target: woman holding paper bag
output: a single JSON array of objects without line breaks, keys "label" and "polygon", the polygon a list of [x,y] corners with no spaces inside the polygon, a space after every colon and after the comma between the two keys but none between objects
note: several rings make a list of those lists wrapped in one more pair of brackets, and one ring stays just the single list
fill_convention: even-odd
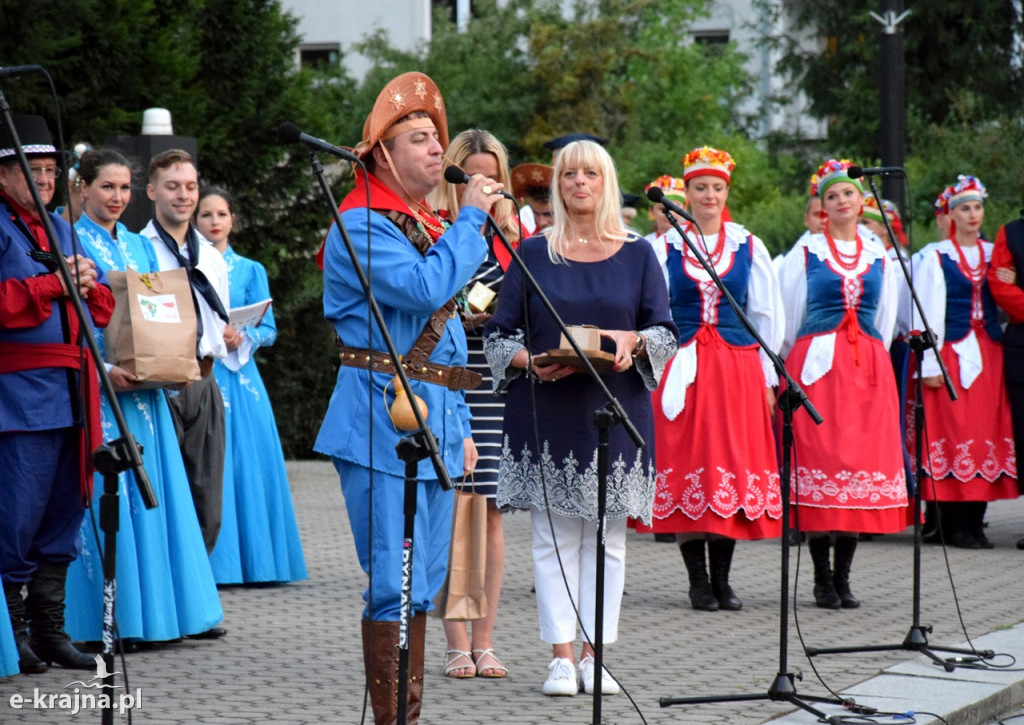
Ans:
[{"label": "woman holding paper bag", "polygon": [[265,313],[253,323],[236,324],[234,318],[223,334],[230,354],[214,364],[214,373],[225,402],[227,451],[221,531],[210,559],[217,584],[296,581],[308,578],[273,409],[252,354],[259,348],[272,345],[277,337],[266,271],[260,263],[237,254],[228,244],[234,221],[231,196],[225,190],[213,187],[201,191],[196,217],[196,228],[223,255],[228,268],[231,310],[235,313],[248,306],[267,304]]},{"label": "woman holding paper bag", "polygon": [[[121,498],[117,558],[117,622],[121,638],[160,641],[206,632],[223,618],[218,595],[198,523],[168,404],[162,390],[140,388],[133,374],[115,364],[107,367],[128,427],[143,450],[143,462],[159,505],[153,509],[145,509],[131,470],[119,476]],[[130,201],[132,178],[130,164],[117,150],[99,149],[84,153],[80,163],[81,188],[85,210],[75,226],[84,247],[105,271],[153,272],[156,268],[155,257],[149,241],[130,231],[118,220]],[[88,515],[80,530],[84,543],[81,555],[70,565],[67,584],[67,630],[74,640],[98,641],[102,634],[103,570],[99,547]],[[104,391],[102,410],[104,437],[109,440],[119,435]],[[99,511],[98,503],[104,487],[101,474],[96,474],[93,511]],[[97,342],[103,347],[103,330],[96,330]]]},{"label": "woman holding paper bag", "polygon": [[[500,678],[507,676],[507,669],[494,652],[493,635],[504,570],[504,543],[502,514],[495,505],[499,462],[501,453],[501,422],[504,411],[504,398],[491,392],[490,370],[483,353],[482,327],[492,314],[494,296],[498,291],[511,257],[493,232],[487,257],[467,286],[462,312],[469,356],[467,367],[483,375],[483,383],[477,389],[465,391],[472,416],[471,427],[479,458],[472,479],[455,485],[465,491],[481,494],[487,498],[485,572],[486,616],[469,624],[461,621],[444,621],[447,642],[446,676],[460,679],[473,677]],[[453,139],[445,153],[444,165],[461,167],[469,175],[480,173],[511,187],[507,151],[499,140],[487,131],[472,129],[461,133]],[[444,182],[438,186],[432,202],[450,223],[457,218],[466,185]],[[512,245],[518,245],[521,233],[513,202],[504,200],[496,203],[491,213]]]}]

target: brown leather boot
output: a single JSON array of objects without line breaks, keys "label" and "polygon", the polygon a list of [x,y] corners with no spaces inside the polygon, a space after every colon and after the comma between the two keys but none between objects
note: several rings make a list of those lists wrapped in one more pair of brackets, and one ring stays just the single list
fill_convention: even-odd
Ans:
[{"label": "brown leather boot", "polygon": [[395,725],[397,721],[398,659],[399,622],[369,620],[362,619],[362,635],[365,672],[375,725]]},{"label": "brown leather boot", "polygon": [[421,612],[412,617],[410,628],[409,653],[409,679],[407,699],[407,725],[418,725],[421,707],[424,684],[424,658],[426,625],[427,615]]}]

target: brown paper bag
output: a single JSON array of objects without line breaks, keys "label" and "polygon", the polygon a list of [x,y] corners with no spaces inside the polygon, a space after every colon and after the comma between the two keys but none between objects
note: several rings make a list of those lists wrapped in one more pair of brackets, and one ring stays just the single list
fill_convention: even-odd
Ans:
[{"label": "brown paper bag", "polygon": [[196,356],[197,320],[186,270],[179,269],[143,274],[133,271],[110,271],[107,276],[116,302],[112,317],[104,335],[106,361],[117,365],[135,374],[145,387],[160,387],[197,381],[201,378]]},{"label": "brown paper bag", "polygon": [[487,501],[485,496],[468,490],[457,489],[455,493],[451,542],[448,572],[444,585],[435,600],[436,612],[446,620],[457,621],[481,619],[486,616],[488,605],[485,590]]}]

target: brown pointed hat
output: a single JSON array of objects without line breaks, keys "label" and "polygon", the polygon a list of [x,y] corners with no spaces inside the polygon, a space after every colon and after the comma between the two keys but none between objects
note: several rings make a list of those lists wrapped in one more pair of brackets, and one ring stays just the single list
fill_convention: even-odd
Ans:
[{"label": "brown pointed hat", "polygon": [[537,163],[524,163],[516,166],[511,170],[511,183],[513,195],[517,198],[531,197],[535,195],[534,189],[550,189],[553,176],[553,167]]},{"label": "brown pointed hat", "polygon": [[390,81],[379,94],[369,115],[364,123],[363,138],[354,150],[360,158],[365,158],[378,143],[415,128],[421,128],[428,124],[427,119],[412,119],[396,123],[400,119],[416,111],[425,111],[437,131],[442,148],[447,149],[449,141],[446,113],[444,101],[435,83],[425,74],[414,71],[402,74]]}]

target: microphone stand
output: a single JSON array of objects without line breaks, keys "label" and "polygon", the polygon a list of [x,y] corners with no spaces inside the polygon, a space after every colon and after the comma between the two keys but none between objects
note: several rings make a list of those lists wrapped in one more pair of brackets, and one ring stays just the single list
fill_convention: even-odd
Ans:
[{"label": "microphone stand", "polygon": [[595,595],[595,618],[593,643],[595,672],[592,705],[592,725],[600,725],[603,670],[603,637],[605,554],[605,528],[608,462],[610,429],[620,422],[638,448],[643,448],[645,442],[618,400],[614,397],[566,326],[532,274],[493,218],[489,213],[484,235],[488,236],[488,228],[494,232],[519,268],[528,285],[536,294],[581,362],[590,377],[602,392],[607,402],[595,411],[593,419],[598,432],[597,467],[598,472]]},{"label": "microphone stand", "polygon": [[766,693],[746,693],[691,697],[664,697],[659,699],[660,706],[765,700],[787,702],[814,715],[822,722],[827,721],[827,715],[808,703],[825,703],[840,706],[858,713],[869,714],[876,710],[836,698],[798,694],[795,683],[802,675],[788,672],[789,569],[790,551],[788,540],[790,522],[791,454],[794,442],[792,425],[794,411],[802,406],[816,424],[821,424],[822,418],[798,384],[792,379],[778,355],[767,344],[750,321],[745,312],[726,287],[710,262],[705,259],[695,243],[686,234],[671,210],[663,206],[666,217],[730,305],[744,326],[771,360],[779,376],[786,380],[786,387],[778,402],[783,412],[783,423],[781,481],[782,516],[779,648],[778,669],[772,684]]},{"label": "microphone stand", "polygon": [[[922,434],[924,418],[922,365],[925,351],[933,348],[944,379],[945,387],[952,401],[957,400],[957,394],[942,358],[938,353],[935,335],[929,324],[915,289],[909,268],[900,251],[896,237],[882,205],[873,177],[867,176],[870,188],[882,212],[883,222],[909,289],[914,307],[921,320],[923,331],[916,330],[909,332],[909,347],[913,353],[917,372],[915,384],[914,424],[915,434],[915,484],[913,507],[914,527],[913,544],[912,622],[902,643],[859,646],[823,648],[806,647],[805,652],[808,657],[826,654],[904,650],[918,652],[952,673],[958,662],[974,662],[993,657],[995,653],[991,650],[979,651],[972,649],[930,646],[926,636],[933,631],[932,626],[920,624],[922,529],[921,525],[922,489],[925,476]],[[937,651],[971,656],[967,658],[942,659],[933,653]]]},{"label": "microphone stand", "polygon": [[[116,582],[116,535],[118,528],[119,507],[117,478],[120,471],[133,470],[142,500],[147,509],[155,508],[158,503],[142,462],[141,449],[128,428],[97,344],[90,317],[86,316],[78,286],[70,271],[52,223],[31,172],[28,161],[14,125],[10,106],[0,88],[0,114],[11,138],[20,167],[45,231],[50,249],[49,258],[55,263],[79,323],[79,334],[86,341],[121,437],[97,448],[91,455],[96,469],[104,475],[104,491],[100,503],[100,521],[105,533],[103,568],[103,658],[108,674],[103,681],[103,694],[107,696],[106,705],[100,714],[104,725],[112,725],[116,703],[113,667]],[[82,367],[78,372],[81,386],[89,371]],[[82,409],[83,426],[88,424],[89,412]],[[113,448],[119,452],[116,456],[109,456],[108,451]]]},{"label": "microphone stand", "polygon": [[[417,421],[418,429],[401,438],[396,446],[397,457],[404,462],[404,515],[401,593],[397,706],[397,725],[405,725],[407,717],[407,704],[409,672],[409,629],[411,622],[414,532],[417,507],[417,479],[418,461],[429,457],[443,491],[451,490],[452,483],[438,448],[437,439],[427,426],[418,405],[412,403],[411,408]],[[412,389],[381,312],[374,297],[370,284],[345,226],[316,152],[311,150],[309,154],[311,166],[326,200],[332,209],[333,219],[348,252],[351,263],[366,297],[369,308],[380,332],[395,372],[403,388],[411,395]],[[371,379],[374,371],[369,368]]]}]

